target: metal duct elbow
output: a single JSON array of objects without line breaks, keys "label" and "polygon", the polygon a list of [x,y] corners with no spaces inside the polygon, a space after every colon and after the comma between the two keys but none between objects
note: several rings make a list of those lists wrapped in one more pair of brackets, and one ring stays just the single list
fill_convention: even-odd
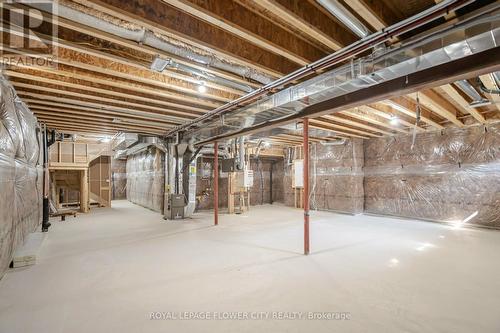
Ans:
[{"label": "metal duct elbow", "polygon": [[490,75],[492,75],[494,80],[497,87],[497,89],[499,89],[500,91],[500,72],[494,72]]},{"label": "metal duct elbow", "polygon": [[455,84],[466,94],[473,100],[470,104],[471,107],[478,107],[490,104],[490,101],[482,97],[472,85],[466,80],[459,80],[461,81],[456,81]]},{"label": "metal duct elbow", "polygon": [[320,4],[354,33],[361,38],[367,37],[371,33],[369,29],[352,14],[341,4],[336,0],[316,0]]}]

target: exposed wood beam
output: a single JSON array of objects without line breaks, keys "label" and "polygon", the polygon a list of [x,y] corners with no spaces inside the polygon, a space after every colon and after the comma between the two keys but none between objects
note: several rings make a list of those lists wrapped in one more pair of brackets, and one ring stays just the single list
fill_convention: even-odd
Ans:
[{"label": "exposed wood beam", "polygon": [[[85,134],[89,133],[101,136],[103,135],[107,135],[112,136],[121,131],[116,130],[114,130],[94,129],[82,128],[74,126],[70,126],[62,125],[59,124],[55,125],[50,123],[46,123],[49,129],[54,129],[60,132],[76,134]],[[128,131],[124,131],[122,132],[126,132]]]},{"label": "exposed wood beam", "polygon": [[[78,134],[86,137],[84,138],[91,141],[93,138],[95,143],[95,140],[102,137],[104,133],[100,133],[96,131],[88,130],[83,130],[81,129],[77,131],[75,130],[70,130],[66,129],[65,131],[64,129],[64,133],[69,134]],[[111,132],[114,134],[116,134],[116,132]]]},{"label": "exposed wood beam", "polygon": [[47,120],[61,122],[67,122],[75,125],[96,126],[110,126],[114,128],[121,129],[145,130],[156,131],[159,133],[163,133],[169,126],[161,127],[153,127],[146,125],[142,125],[131,123],[115,123],[111,120],[97,119],[80,118],[72,119],[69,117],[63,117],[56,115],[45,114],[39,113],[34,113],[39,119],[44,121]]},{"label": "exposed wood beam", "polygon": [[324,120],[328,119],[324,117],[321,118],[311,119],[310,122],[311,124],[315,124],[315,123],[319,124],[346,131],[351,132],[362,135],[363,136],[376,137],[380,137],[383,135],[376,134],[369,132],[364,131],[354,128],[340,125]]},{"label": "exposed wood beam", "polygon": [[64,121],[60,121],[49,119],[44,119],[41,117],[40,121],[57,128],[59,126],[62,128],[70,128],[74,130],[93,130],[106,131],[110,133],[114,132],[123,131],[143,133],[157,135],[161,135],[162,131],[146,130],[139,130],[134,128],[103,125],[97,125],[99,126],[94,125],[84,124],[76,124],[72,122]]},{"label": "exposed wood beam", "polygon": [[[188,103],[199,100],[193,96],[179,95],[173,95],[166,90],[159,90],[155,88],[132,82],[128,81],[125,81],[115,78],[111,75],[106,76],[84,73],[77,70],[67,71],[60,69],[56,70],[45,67],[34,67],[14,66],[13,69],[24,68],[35,74],[39,72],[48,74],[52,77],[56,77],[60,76],[76,80],[86,81],[89,83],[95,83],[120,89],[129,90],[140,93],[153,95],[169,99],[175,96],[175,99]],[[211,99],[226,103],[232,100],[231,98],[221,97],[220,95],[208,94],[202,97],[200,93],[197,94],[200,101]],[[194,90],[186,90],[181,92],[191,95],[194,95]],[[167,88],[166,86],[162,86],[163,89]],[[216,102],[212,102],[217,106]]]},{"label": "exposed wood beam", "polygon": [[333,121],[334,121],[343,123],[352,126],[364,129],[372,132],[379,133],[387,135],[393,135],[393,133],[384,130],[379,128],[368,125],[355,121],[341,117],[337,115],[326,115],[322,117]]},{"label": "exposed wood beam", "polygon": [[483,115],[479,111],[474,108],[470,106],[469,102],[457,91],[455,87],[450,84],[448,84],[440,87],[443,91],[459,105],[464,112],[468,113],[476,119],[480,123],[485,123],[486,121]]},{"label": "exposed wood beam", "polygon": [[[408,134],[408,129],[404,129],[399,127],[398,125],[394,125],[389,122],[383,121],[376,118],[377,116],[385,119],[389,120],[391,117],[384,116],[380,117],[380,111],[368,105],[358,107],[356,110],[346,112],[351,115],[356,114],[356,117],[365,121],[388,129],[394,131],[406,134]],[[372,115],[376,116],[375,118],[371,117]]]},{"label": "exposed wood beam", "polygon": [[[417,107],[415,102],[403,97],[396,97],[389,100],[381,101],[385,104],[390,107],[394,110],[402,113],[416,119],[417,115],[416,116],[416,111]],[[442,125],[433,120],[429,110],[425,109],[421,104],[421,113],[420,117],[421,121],[435,128],[441,130],[445,128]]]},{"label": "exposed wood beam", "polygon": [[[107,83],[108,88],[99,88],[89,85],[93,82],[88,82],[84,83],[80,82],[77,83],[68,76],[64,79],[60,77],[55,78],[51,78],[35,72],[34,70],[32,75],[23,71],[4,70],[5,74],[9,76],[24,79],[56,85],[82,90],[94,93],[102,93],[116,97],[121,98],[133,99],[145,102],[150,102],[153,100],[155,104],[158,104],[166,106],[174,106],[184,108],[185,104],[177,104],[180,102],[198,105],[201,107],[215,108],[221,104],[192,98],[190,102],[189,98],[179,96],[166,93],[156,92],[157,94],[161,94],[163,98],[175,100],[177,102],[168,102],[163,100],[155,99],[110,89],[108,87],[111,86],[117,86],[117,83],[112,84],[112,82]],[[140,93],[146,94],[147,89],[132,86],[127,89],[137,93]],[[120,84],[120,86],[124,87],[127,85]]]},{"label": "exposed wood beam", "polygon": [[[444,99],[433,91],[429,89],[419,93],[419,99],[421,104],[425,106],[432,111],[437,114],[459,127],[464,127],[464,124],[456,117],[457,111],[453,105]],[[407,96],[411,97],[410,98],[416,101],[417,97],[417,93],[413,93]]]},{"label": "exposed wood beam", "polygon": [[154,128],[162,129],[171,128],[172,124],[149,120],[140,120],[123,116],[113,116],[97,113],[93,113],[91,114],[79,111],[60,109],[37,107],[30,106],[30,110],[35,113],[38,114],[50,116],[56,116],[62,119],[70,118],[75,119],[81,119],[93,121],[98,122],[101,120],[112,121],[115,119],[127,120],[126,121],[131,124],[146,125],[147,127]]},{"label": "exposed wood beam", "polygon": [[350,44],[357,39],[350,31],[328,16],[317,9],[314,5],[302,0],[252,0],[263,9],[275,15],[302,32],[333,50],[338,50],[344,46]]},{"label": "exposed wood beam", "polygon": [[58,125],[71,126],[78,128],[87,129],[99,129],[99,130],[103,129],[121,131],[130,131],[136,133],[148,133],[154,135],[161,135],[162,131],[163,130],[144,128],[146,127],[139,127],[131,125],[129,126],[112,126],[109,124],[103,124],[99,126],[89,126],[89,123],[79,122],[75,121],[71,119],[53,119],[40,115],[40,121],[54,125]]},{"label": "exposed wood beam", "polygon": [[30,109],[31,110],[50,110],[56,112],[68,113],[86,115],[97,115],[102,117],[115,118],[122,118],[135,120],[142,121],[146,121],[168,125],[177,124],[177,123],[171,121],[165,120],[159,117],[153,117],[149,115],[145,116],[139,116],[132,114],[121,112],[110,111],[102,109],[94,109],[85,107],[81,107],[60,103],[56,103],[23,98],[23,101],[26,102]]},{"label": "exposed wood beam", "polygon": [[303,40],[285,30],[251,11],[234,1],[228,0],[207,1],[201,0],[162,0],[170,5],[180,9],[185,12],[251,42],[256,45],[262,48],[291,60],[302,66],[319,59],[327,55]]},{"label": "exposed wood beam", "polygon": [[[126,58],[86,47],[58,38],[54,41],[51,37],[37,33],[37,38],[43,41],[50,42],[57,57],[55,63],[103,73],[108,71],[111,75],[123,77],[128,74],[136,80],[141,79],[149,79],[150,84],[161,83],[163,88],[167,87],[172,89],[192,91],[199,80],[190,73],[184,74],[177,69],[168,67],[161,73],[152,70],[142,62],[138,62],[130,57]],[[135,51],[143,53],[151,59],[160,55],[167,59],[172,59],[178,63],[188,66],[201,73],[218,77],[257,89],[261,85],[253,83],[239,76],[187,61],[158,49],[154,49],[147,46],[123,39],[77,23],[59,17],[55,24],[86,34]],[[206,93],[214,93],[218,90],[238,95],[242,95],[242,90],[219,84],[207,80],[206,85],[209,89]],[[11,35],[22,34],[15,31],[5,31]],[[88,58],[87,54],[93,56]]]},{"label": "exposed wood beam", "polygon": [[398,18],[394,14],[390,8],[381,0],[343,0],[351,9],[365,20],[371,26],[376,30],[381,30],[388,26],[393,24],[397,22]]},{"label": "exposed wood beam", "polygon": [[315,120],[312,125],[311,123],[310,127],[319,129],[332,131],[333,133],[340,134],[344,137],[352,137],[366,139],[370,138],[372,136],[366,135],[355,134],[348,132],[344,130],[339,130],[333,126],[331,126],[336,124],[332,124],[325,122]]},{"label": "exposed wood beam", "polygon": [[[131,100],[155,104],[164,106],[200,112],[207,111],[202,109],[185,105],[165,101],[126,93],[101,88],[97,88],[85,85],[51,79],[29,74],[26,74],[7,70],[9,71],[4,71],[11,77],[29,80],[43,84],[48,84],[68,88],[75,89],[89,93],[104,94],[104,95],[113,96],[113,98],[123,98]],[[171,113],[183,114],[188,115],[193,115],[193,113],[170,110]],[[59,90],[66,91],[64,88]]]},{"label": "exposed wood beam", "polygon": [[[165,58],[170,58],[179,63],[193,68],[200,71],[204,72],[243,84],[257,88],[261,85],[249,81],[237,75],[213,67],[200,65],[200,64],[164,51],[118,37],[102,31],[66,19],[59,16],[55,24],[59,26],[81,32],[94,37],[137,51],[146,53],[153,57],[157,55],[163,56]],[[164,75],[188,81],[193,83],[193,77],[179,73],[173,69],[167,68],[163,73]],[[223,90],[228,88],[208,82],[207,85],[212,84],[214,88]]]},{"label": "exposed wood beam", "polygon": [[[381,107],[382,106],[368,105],[367,104],[366,109],[371,113],[377,116],[388,120],[392,120],[393,116],[389,113],[380,109]],[[397,117],[398,123],[399,123],[413,129],[414,127],[417,131],[422,132],[426,130],[422,128],[418,126],[416,126],[416,128],[414,123],[409,122],[404,119],[400,118],[402,117]]]},{"label": "exposed wood beam", "polygon": [[[24,88],[62,95],[87,99],[101,103],[102,107],[108,107],[108,105],[102,105],[102,103],[110,103],[122,106],[136,108],[140,110],[152,111],[156,111],[160,112],[164,115],[181,120],[185,120],[200,115],[189,111],[181,111],[172,109],[168,109],[157,106],[153,106],[148,104],[143,104],[124,101],[106,97],[101,97],[90,94],[77,93],[59,88],[51,88],[33,84],[19,82],[17,81],[12,81],[12,83],[19,91],[23,91],[27,93],[32,93],[26,91]],[[46,95],[42,95],[48,98],[53,98]]]},{"label": "exposed wood beam", "polygon": [[78,2],[110,15],[178,40],[183,43],[211,52],[217,56],[261,71],[274,76],[280,76],[285,73],[289,73],[298,68],[296,64],[283,57],[264,50],[232,34],[201,20],[193,20],[193,17],[186,13],[161,1],[145,0],[130,0],[126,1],[118,0],[96,0],[86,1],[78,0]]}]

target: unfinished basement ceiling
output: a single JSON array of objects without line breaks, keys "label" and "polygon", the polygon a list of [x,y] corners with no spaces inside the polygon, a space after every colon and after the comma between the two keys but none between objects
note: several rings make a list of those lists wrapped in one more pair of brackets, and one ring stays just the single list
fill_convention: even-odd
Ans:
[{"label": "unfinished basement ceiling", "polygon": [[[332,14],[325,3],[335,2],[369,31],[374,32],[436,5],[434,1],[426,0],[407,1],[402,5],[392,0],[375,1],[361,0],[338,1],[232,0],[207,1],[197,0],[69,1],[59,1],[59,17],[54,21],[58,32],[54,50],[57,54],[57,67],[8,66],[4,71],[21,97],[40,120],[62,132],[113,135],[118,132],[133,132],[160,136],[178,126],[205,114],[303,66],[318,60],[360,39],[341,16]],[[421,117],[417,131],[423,131],[493,122],[500,119],[498,98],[481,90],[481,86],[491,90],[498,89],[493,74],[467,80],[469,85],[481,98],[495,103],[471,108],[470,103],[476,101],[457,82],[424,90],[419,97]],[[409,133],[415,128],[417,103],[415,95],[407,95],[313,119],[311,124],[314,128],[329,131],[332,137],[366,138]],[[451,14],[425,27],[429,29],[464,14]],[[48,38],[49,30],[46,24],[34,29],[41,38]],[[159,72],[151,68],[155,61],[164,61],[164,70]],[[273,138],[277,143],[291,144],[282,133]],[[15,31],[4,30],[4,34],[15,35]],[[481,1],[483,7],[495,1]],[[406,39],[421,31],[403,35]],[[395,45],[402,40],[390,40]],[[478,8],[477,1],[470,6]]]}]

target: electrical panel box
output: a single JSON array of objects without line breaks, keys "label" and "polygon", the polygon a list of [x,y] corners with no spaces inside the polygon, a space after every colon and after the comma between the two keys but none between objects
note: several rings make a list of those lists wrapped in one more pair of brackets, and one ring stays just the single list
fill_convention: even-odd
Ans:
[{"label": "electrical panel box", "polygon": [[234,172],[235,170],[235,159],[233,158],[229,158],[231,159],[225,159],[221,160],[221,171],[224,172]]},{"label": "electrical panel box", "polygon": [[292,172],[293,177],[292,178],[292,188],[303,188],[304,184],[303,183],[303,176],[304,178],[303,171],[304,173],[303,168],[304,160],[300,159],[297,159],[293,161]]}]

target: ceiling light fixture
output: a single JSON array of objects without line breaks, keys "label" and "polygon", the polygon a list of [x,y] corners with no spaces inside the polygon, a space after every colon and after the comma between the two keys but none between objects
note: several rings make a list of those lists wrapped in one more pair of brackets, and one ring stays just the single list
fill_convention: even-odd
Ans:
[{"label": "ceiling light fixture", "polygon": [[390,124],[395,126],[396,125],[400,124],[399,123],[399,118],[395,116],[392,116],[390,120]]},{"label": "ceiling light fixture", "polygon": [[111,140],[111,138],[107,136],[104,137],[99,140],[99,142],[104,143],[109,143]]},{"label": "ceiling light fixture", "polygon": [[207,92],[207,88],[205,84],[205,82],[201,81],[198,86],[198,92],[202,93],[206,93]]}]

